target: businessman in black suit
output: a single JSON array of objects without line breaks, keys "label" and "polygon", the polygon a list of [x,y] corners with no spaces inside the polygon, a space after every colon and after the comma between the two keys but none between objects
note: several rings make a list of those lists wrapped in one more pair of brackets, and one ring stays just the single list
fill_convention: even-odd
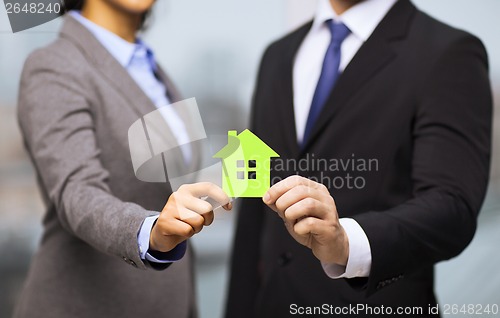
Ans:
[{"label": "businessman in black suit", "polygon": [[[318,316],[318,306],[325,313],[356,317],[371,316],[384,306],[395,316],[403,315],[405,307],[409,316],[435,316],[434,263],[457,256],[473,238],[478,214],[484,198],[489,174],[492,104],[486,52],[481,42],[472,35],[445,25],[421,12],[408,0],[321,0],[314,20],[269,46],[262,60],[254,100],[252,119],[252,130],[282,156],[273,162],[272,179],[274,184],[263,199],[245,199],[241,205],[232,259],[232,267],[226,317],[287,317],[293,314],[313,312]],[[345,310],[349,304],[361,304],[366,308],[354,312]]]}]

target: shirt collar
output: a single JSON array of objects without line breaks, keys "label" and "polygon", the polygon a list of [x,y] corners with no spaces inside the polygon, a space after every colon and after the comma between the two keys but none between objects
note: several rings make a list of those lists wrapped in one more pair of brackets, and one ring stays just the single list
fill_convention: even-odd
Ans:
[{"label": "shirt collar", "polygon": [[96,38],[108,51],[123,67],[127,68],[130,64],[133,58],[138,57],[146,56],[153,68],[156,69],[152,52],[141,39],[136,39],[136,43],[131,43],[125,40],[106,29],[83,17],[79,11],[72,10],[68,13],[90,31]]},{"label": "shirt collar", "polygon": [[319,0],[311,31],[314,32],[323,26],[325,21],[332,19],[336,22],[342,22],[349,28],[354,35],[363,41],[367,40],[381,21],[392,7],[398,0],[365,0],[357,4],[345,12],[341,15],[338,15],[331,6],[329,0]]}]

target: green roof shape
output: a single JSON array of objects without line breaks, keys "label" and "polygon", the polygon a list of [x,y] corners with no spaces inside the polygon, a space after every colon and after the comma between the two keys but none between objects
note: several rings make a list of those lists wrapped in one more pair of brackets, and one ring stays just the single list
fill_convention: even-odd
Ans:
[{"label": "green roof shape", "polygon": [[213,156],[213,158],[220,158],[224,159],[228,157],[232,154],[237,151],[241,143],[244,148],[250,151],[258,153],[269,158],[274,157],[281,157],[277,153],[257,136],[249,130],[247,128],[238,135],[236,130],[228,131],[228,144]]}]

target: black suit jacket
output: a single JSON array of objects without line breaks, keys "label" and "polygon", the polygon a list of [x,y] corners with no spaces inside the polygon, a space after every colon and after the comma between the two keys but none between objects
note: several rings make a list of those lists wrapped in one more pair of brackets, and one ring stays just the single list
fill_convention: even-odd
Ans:
[{"label": "black suit jacket", "polygon": [[[295,55],[310,27],[310,23],[270,45],[263,57],[254,98],[252,121],[252,130],[281,155],[280,165],[274,162],[272,176],[274,182],[296,173],[325,182],[341,177],[330,189],[340,216],[354,218],[365,231],[371,245],[372,263],[370,278],[333,280],[326,276],[319,262],[310,251],[293,240],[276,214],[264,206],[260,199],[244,199],[239,216],[232,260],[232,270],[226,317],[289,317],[291,304],[302,306],[365,304],[376,306],[421,306],[426,314],[428,306],[436,303],[433,288],[433,264],[457,256],[467,245],[475,234],[477,216],[484,198],[489,171],[492,107],[486,51],[480,41],[469,34],[445,25],[420,12],[408,0],[399,0],[360,49],[339,79],[304,149],[297,145],[293,109],[292,70]],[[284,161],[307,159],[311,162],[318,159],[337,160],[376,160],[371,172],[359,166],[315,172],[312,165],[284,168]],[[359,177],[357,186],[347,187],[348,173],[352,178]]]}]

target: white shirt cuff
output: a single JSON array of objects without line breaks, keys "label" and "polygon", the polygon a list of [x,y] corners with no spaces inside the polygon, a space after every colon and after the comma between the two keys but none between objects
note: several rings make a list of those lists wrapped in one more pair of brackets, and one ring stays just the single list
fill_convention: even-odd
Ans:
[{"label": "white shirt cuff", "polygon": [[172,263],[175,261],[167,260],[158,259],[154,257],[149,253],[146,253],[145,258],[147,260],[150,262],[158,263],[163,264]]},{"label": "white shirt cuff", "polygon": [[146,258],[147,251],[149,250],[149,246],[150,234],[153,226],[156,220],[158,219],[159,215],[155,215],[155,216],[146,217],[140,229],[138,236],[138,244],[140,256],[142,260],[145,260]]},{"label": "white shirt cuff", "polygon": [[159,259],[148,253],[149,247],[149,243],[150,235],[153,225],[160,215],[154,215],[146,218],[143,223],[140,229],[138,236],[138,244],[140,256],[142,260],[146,260],[150,262],[159,263],[163,264],[175,262],[183,258],[187,248],[187,243],[183,242],[178,245],[172,250],[169,252],[163,253],[162,257],[166,257],[163,259]]},{"label": "white shirt cuff", "polygon": [[339,221],[341,225],[344,229],[349,239],[349,256],[347,266],[343,266],[335,264],[322,264],[325,273],[332,279],[362,277],[368,277],[370,274],[372,260],[370,244],[365,232],[355,220],[350,218],[341,218]]}]

